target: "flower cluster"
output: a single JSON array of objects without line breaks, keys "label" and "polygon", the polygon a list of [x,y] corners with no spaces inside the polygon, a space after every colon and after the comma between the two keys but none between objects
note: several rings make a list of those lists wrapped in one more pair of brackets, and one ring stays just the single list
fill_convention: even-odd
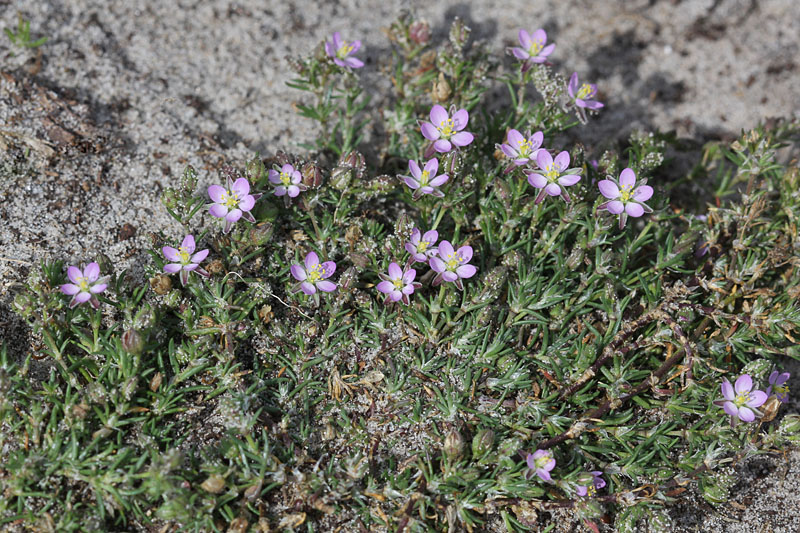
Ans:
[{"label": "flower cluster", "polygon": [[342,39],[338,31],[333,34],[331,41],[325,41],[325,50],[327,54],[333,61],[337,65],[344,68],[360,68],[364,66],[363,61],[350,56],[358,51],[362,45],[360,40],[349,42]]},{"label": "flower cluster", "polygon": [[646,185],[646,180],[639,180],[638,186],[634,171],[626,167],[620,174],[619,180],[615,180],[610,176],[606,179],[600,181],[598,185],[600,192],[609,201],[599,205],[598,209],[606,209],[610,214],[619,215],[619,228],[624,229],[628,215],[635,218],[642,216],[645,212],[652,213],[652,209],[644,203],[652,197],[653,193],[652,187]]},{"label": "flower cluster", "polygon": [[261,194],[250,194],[250,183],[246,178],[240,177],[234,182],[229,174],[226,179],[227,188],[217,184],[208,187],[208,194],[212,202],[208,210],[212,216],[224,219],[225,223],[223,232],[226,234],[230,232],[233,224],[241,218],[255,224],[255,220],[250,212]]},{"label": "flower cluster", "polygon": [[518,39],[521,46],[509,48],[509,52],[523,62],[521,68],[523,72],[527,71],[534,63],[544,63],[555,48],[555,44],[546,45],[547,37],[545,30],[539,29],[530,34],[525,29],[520,29],[518,35]]},{"label": "flower cluster", "polygon": [[180,272],[180,279],[183,286],[188,283],[189,273],[193,271],[204,277],[209,277],[209,273],[198,266],[207,256],[209,252],[207,248],[195,253],[196,245],[193,235],[190,234],[185,236],[180,247],[176,249],[172,247],[166,246],[162,248],[162,252],[165,258],[171,262],[164,265],[164,272],[171,273]]}]

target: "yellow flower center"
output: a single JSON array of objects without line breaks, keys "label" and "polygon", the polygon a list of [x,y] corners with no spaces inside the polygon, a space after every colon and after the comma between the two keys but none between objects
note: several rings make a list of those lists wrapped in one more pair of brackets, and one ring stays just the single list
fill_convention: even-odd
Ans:
[{"label": "yellow flower center", "polygon": [[531,43],[528,52],[530,56],[537,56],[539,53],[543,48],[543,44],[541,41],[535,40]]},{"label": "yellow flower center", "polygon": [[551,458],[552,457],[548,454],[549,455],[543,455],[535,460],[535,465],[537,469],[542,469],[550,462]]},{"label": "yellow flower center", "polygon": [[448,270],[452,271],[458,268],[458,267],[463,260],[462,256],[457,253],[452,253],[447,256],[445,262]]},{"label": "yellow flower center", "polygon": [[78,277],[78,282],[77,284],[82,292],[85,292],[89,290],[89,283],[87,278],[83,277]]},{"label": "yellow flower center", "polygon": [[587,491],[587,497],[594,497],[597,492],[596,488],[595,488],[593,483],[586,487]]},{"label": "yellow flower center", "polygon": [[529,155],[532,150],[532,143],[528,140],[524,139],[519,142],[519,147],[518,149],[519,155],[525,157]]},{"label": "yellow flower center", "polygon": [[584,83],[580,88],[577,94],[577,98],[581,99],[585,99],[594,95],[594,92],[591,85]]},{"label": "yellow flower center", "polygon": [[773,390],[777,393],[782,394],[786,394],[790,391],[787,385],[777,385],[773,387]]},{"label": "yellow flower center", "polygon": [[454,124],[453,119],[449,118],[444,120],[440,123],[439,129],[441,136],[446,137],[451,136],[454,132]]},{"label": "yellow flower center", "polygon": [[620,200],[623,202],[628,202],[632,198],[633,194],[633,185],[627,185],[621,187],[620,192]]},{"label": "yellow flower center", "polygon": [[422,253],[426,251],[430,243],[427,241],[423,240],[418,244],[417,248],[417,252],[418,252]]},{"label": "yellow flower center", "polygon": [[183,247],[179,247],[178,252],[179,258],[180,256],[181,263],[185,264],[189,263],[190,259],[190,255],[188,250],[187,249]]},{"label": "yellow flower center", "polygon": [[425,170],[421,173],[420,182],[420,186],[423,187],[428,185],[430,179],[430,175],[429,171]]},{"label": "yellow flower center", "polygon": [[751,396],[749,392],[743,392],[736,396],[734,402],[737,407],[741,407],[751,400]]},{"label": "yellow flower center", "polygon": [[399,290],[402,289],[403,285],[402,277],[397,279],[393,280],[392,281],[395,289]]},{"label": "yellow flower center", "polygon": [[239,202],[238,196],[234,192],[230,191],[224,191],[221,196],[221,204],[225,205],[229,209],[233,209],[237,207]]},{"label": "yellow flower center", "polygon": [[290,174],[285,172],[281,172],[279,178],[283,185],[285,186],[289,186],[291,182],[291,176]]},{"label": "yellow flower center", "polygon": [[321,264],[317,264],[310,268],[307,272],[307,278],[309,282],[314,283],[323,279],[324,269]]},{"label": "yellow flower center", "polygon": [[344,42],[337,52],[337,57],[340,59],[344,59],[348,55],[353,52],[354,48],[352,44],[348,42]]},{"label": "yellow flower center", "polygon": [[545,176],[550,183],[554,183],[560,176],[560,172],[554,163],[550,163],[545,170],[546,173]]}]

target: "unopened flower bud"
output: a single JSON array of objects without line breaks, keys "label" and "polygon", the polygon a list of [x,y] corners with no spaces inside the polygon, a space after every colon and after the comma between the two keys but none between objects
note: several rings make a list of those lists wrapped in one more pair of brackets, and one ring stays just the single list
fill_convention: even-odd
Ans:
[{"label": "unopened flower bud", "polygon": [[261,222],[251,227],[249,234],[251,244],[255,246],[262,246],[269,242],[273,234],[273,224],[269,222]]},{"label": "unopened flower bud", "polygon": [[465,45],[469,36],[471,29],[465,25],[463,21],[460,18],[456,17],[450,28],[449,38],[452,45],[459,50]]},{"label": "unopened flower bud", "polygon": [[493,431],[489,429],[485,429],[478,432],[473,439],[472,444],[472,452],[474,458],[481,458],[490,452],[494,446],[495,435]]},{"label": "unopened flower bud", "polygon": [[221,475],[217,474],[213,474],[208,478],[201,484],[201,488],[210,493],[217,494],[221,493],[225,486],[225,479]]},{"label": "unopened flower bud", "polygon": [[409,39],[413,42],[419,45],[425,45],[430,39],[431,34],[430,31],[430,27],[428,23],[424,21],[414,21],[409,28]]},{"label": "unopened flower bud", "polygon": [[121,337],[121,343],[124,350],[131,354],[136,355],[141,354],[144,346],[144,340],[139,332],[133,328],[124,332]]},{"label": "unopened flower bud", "polygon": [[459,459],[463,454],[465,443],[463,438],[459,432],[454,429],[447,434],[443,446],[443,452],[448,459],[453,460]]},{"label": "unopened flower bud", "polygon": [[337,190],[345,190],[349,185],[353,177],[354,171],[350,166],[338,166],[332,170],[331,176],[330,185]]},{"label": "unopened flower bud", "polygon": [[349,226],[345,232],[345,238],[349,245],[351,250],[355,247],[356,243],[361,239],[362,235],[362,231],[360,225],[354,224]]},{"label": "unopened flower bud", "polygon": [[157,274],[156,276],[152,277],[149,281],[151,288],[159,295],[163,295],[169,292],[172,287],[172,283],[170,277],[162,274]]},{"label": "unopened flower bud", "polygon": [[162,193],[161,197],[161,201],[164,206],[169,210],[173,210],[177,209],[178,203],[176,190],[172,188],[166,188]]},{"label": "unopened flower bud", "polygon": [[451,97],[451,87],[445,78],[444,73],[440,72],[437,81],[434,82],[431,94],[432,100],[436,103],[444,103]]},{"label": "unopened flower bud", "polygon": [[193,193],[197,187],[198,179],[196,170],[190,165],[184,169],[181,180],[181,187],[183,191],[189,194]]},{"label": "unopened flower bud", "polygon": [[308,162],[303,165],[301,169],[302,179],[302,183],[309,188],[317,188],[321,186],[323,180],[322,173],[322,169],[314,162]]},{"label": "unopened flower bud", "polygon": [[578,266],[582,263],[584,256],[583,248],[577,247],[572,250],[572,251],[568,257],[566,263],[567,267],[572,271],[576,270]]}]

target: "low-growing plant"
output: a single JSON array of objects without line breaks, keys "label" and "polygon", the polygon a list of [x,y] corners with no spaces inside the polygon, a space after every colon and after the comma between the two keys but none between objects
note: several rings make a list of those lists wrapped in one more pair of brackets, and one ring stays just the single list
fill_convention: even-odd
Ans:
[{"label": "low-growing plant", "polygon": [[23,48],[36,48],[47,42],[48,37],[40,37],[39,39],[33,40],[30,34],[30,21],[25,20],[22,14],[18,12],[18,22],[16,30],[15,32],[8,28],[4,28],[4,32],[13,45]]},{"label": "low-growing plant", "polygon": [[[709,209],[690,213],[671,193],[667,135],[636,132],[623,151],[594,154],[565,134],[602,108],[597,87],[561,75],[546,61],[555,51],[543,30],[521,32],[506,67],[456,19],[445,42],[436,43],[427,24],[405,13],[388,29],[392,58],[379,64],[394,88],[377,118],[359,82],[359,41],[349,42],[338,34],[292,64],[298,76],[289,83],[312,97],[295,108],[321,126],[309,155],[283,153],[224,168],[209,188],[198,190],[198,175],[190,166],[161,199],[178,226],[153,233],[145,285],[101,255],[85,266],[52,262],[33,272],[13,305],[36,332],[27,356],[16,362],[3,350],[0,371],[0,524],[12,530],[113,531],[169,526],[188,531],[553,531],[552,512],[565,511],[587,528],[672,530],[664,507],[694,489],[712,504],[724,501],[734,479],[722,467],[799,443],[800,416],[781,412],[791,377],[782,369],[788,358],[798,359],[800,170],[779,160],[776,150],[797,140],[797,122],[757,128],[730,145],[711,143],[688,178]],[[509,91],[506,105],[486,101],[486,91],[498,83]]]}]

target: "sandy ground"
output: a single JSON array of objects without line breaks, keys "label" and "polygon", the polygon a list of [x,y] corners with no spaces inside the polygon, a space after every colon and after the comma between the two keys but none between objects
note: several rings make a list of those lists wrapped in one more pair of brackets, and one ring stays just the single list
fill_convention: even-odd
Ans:
[{"label": "sandy ground", "polygon": [[[278,149],[294,149],[312,136],[311,124],[295,116],[290,104],[301,96],[283,84],[291,76],[285,56],[304,53],[335,31],[364,41],[365,82],[380,89],[380,67],[386,63],[389,49],[381,30],[404,8],[412,8],[431,23],[434,39],[442,39],[453,16],[460,16],[473,30],[473,36],[499,47],[515,44],[517,29],[545,28],[557,47],[552,58],[557,68],[598,84],[606,107],[600,118],[579,133],[581,140],[598,150],[638,128],[671,130],[700,142],[717,138],[729,138],[767,118],[797,114],[800,100],[800,13],[794,0],[549,1],[525,0],[458,2],[343,1],[109,0],[0,0],[0,27],[15,27],[18,12],[31,22],[33,37],[48,36],[49,42],[38,51],[21,51],[0,38],[0,161],[0,325],[4,339],[23,351],[28,331],[9,311],[9,303],[31,266],[45,258],[87,262],[102,253],[137,275],[151,231],[164,228],[178,237],[180,229],[158,202],[161,189],[172,184],[188,162],[201,171],[201,184],[211,183],[222,160],[241,162],[255,153],[269,154]],[[800,454],[793,452],[785,459],[757,459],[737,469],[740,481],[729,505],[713,508],[699,501],[686,502],[673,513],[683,531],[797,532],[796,510],[800,508]]]}]

